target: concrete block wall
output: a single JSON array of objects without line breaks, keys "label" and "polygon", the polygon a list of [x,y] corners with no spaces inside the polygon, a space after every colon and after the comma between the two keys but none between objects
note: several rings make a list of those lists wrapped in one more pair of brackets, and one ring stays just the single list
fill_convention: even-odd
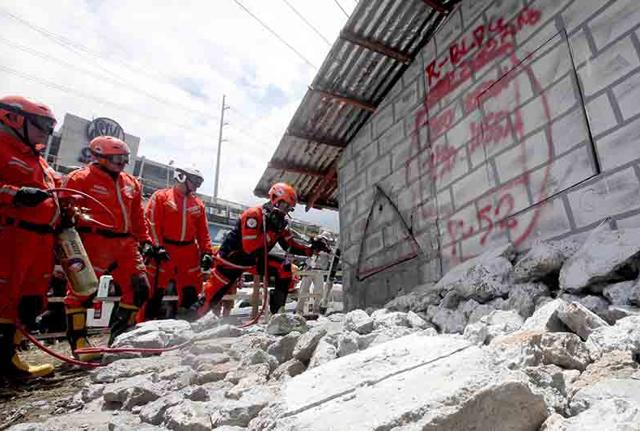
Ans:
[{"label": "concrete block wall", "polygon": [[640,9],[636,0],[462,0],[407,70],[343,154],[339,164],[341,242],[344,252],[345,303],[348,308],[378,306],[420,284],[436,281],[450,268],[500,242],[511,241],[521,250],[528,249],[534,240],[584,236],[607,217],[619,227],[640,227]]}]

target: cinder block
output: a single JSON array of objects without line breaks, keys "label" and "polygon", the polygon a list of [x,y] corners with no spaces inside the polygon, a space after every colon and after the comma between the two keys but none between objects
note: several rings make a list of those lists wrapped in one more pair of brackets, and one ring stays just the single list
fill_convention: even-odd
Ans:
[{"label": "cinder block", "polygon": [[[462,20],[459,8],[457,8],[451,13],[450,13],[445,22],[440,27],[435,36],[437,51],[439,56],[444,53],[448,53],[448,49],[451,43],[460,36],[462,29]],[[425,63],[425,67],[429,64]]]},{"label": "cinder block", "polygon": [[464,236],[470,235],[478,231],[478,219],[476,205],[470,204],[459,210],[451,216],[438,220],[438,226],[441,243],[445,245],[456,242]]},{"label": "cinder block", "polygon": [[430,201],[425,202],[418,206],[413,210],[411,218],[406,222],[411,225],[413,233],[423,232],[436,223],[437,217],[434,199]]},{"label": "cinder block", "polygon": [[407,167],[402,166],[397,169],[393,169],[390,175],[381,180],[379,184],[386,194],[391,197],[397,196],[400,192],[406,188],[407,184]]},{"label": "cinder block", "polygon": [[441,265],[439,258],[434,258],[429,260],[425,263],[419,266],[419,284],[433,283],[437,282],[442,276]]},{"label": "cinder block", "polygon": [[351,201],[346,204],[341,206],[340,206],[339,210],[340,224],[342,227],[342,229],[347,229],[353,222],[355,218],[356,214],[356,201]]},{"label": "cinder block", "polygon": [[371,233],[364,237],[363,253],[368,259],[376,253],[380,251],[384,248],[383,235],[383,231],[379,231],[374,233]]},{"label": "cinder block", "polygon": [[409,233],[407,229],[400,220],[395,220],[393,223],[383,228],[383,232],[384,246],[387,248],[391,247],[402,241],[408,240],[410,237]]},{"label": "cinder block", "polygon": [[640,143],[640,119],[636,119],[630,123],[607,135],[597,140],[597,148],[602,167],[606,171],[630,162],[640,157],[639,147]]},{"label": "cinder block", "polygon": [[373,141],[367,146],[363,148],[357,153],[355,157],[356,163],[356,168],[359,174],[378,157],[378,141]]},{"label": "cinder block", "polygon": [[561,192],[574,185],[591,177],[596,174],[593,158],[593,154],[587,144],[583,144],[561,157],[553,160],[550,165],[544,166],[529,174],[529,186],[535,203]]},{"label": "cinder block", "polygon": [[477,256],[487,251],[509,242],[508,231],[503,229],[498,229],[497,226],[495,230],[481,232],[469,238],[460,241],[461,253],[461,257],[463,260],[467,260]]},{"label": "cinder block", "polygon": [[441,218],[446,217],[452,214],[454,210],[451,198],[451,190],[448,188],[443,190],[436,195],[437,208],[438,216]]},{"label": "cinder block", "polygon": [[588,25],[597,49],[601,49],[611,42],[637,26],[640,21],[640,9],[636,0],[617,0],[614,2],[610,3],[608,7],[591,20]]},{"label": "cinder block", "polygon": [[599,221],[606,217],[640,208],[640,201],[638,197],[640,193],[640,184],[633,168],[626,169],[590,182],[581,187],[577,190],[569,193],[568,197],[576,226],[580,228]]},{"label": "cinder block", "polygon": [[604,93],[586,104],[586,109],[589,120],[589,125],[593,136],[596,137],[617,125],[617,121],[607,93]]},{"label": "cinder block", "polygon": [[372,121],[372,125],[374,130],[374,134],[373,137],[376,138],[386,131],[394,122],[393,110],[393,106],[394,105],[390,104],[383,108],[378,108],[378,109],[370,121]]},{"label": "cinder block", "polygon": [[363,148],[367,147],[373,140],[372,135],[372,131],[371,122],[369,119],[362,127],[358,132],[355,138],[351,142],[348,147],[351,151],[353,159],[355,158]]},{"label": "cinder block", "polygon": [[[349,231],[351,244],[359,244],[363,236],[366,227],[367,217],[366,216],[362,217],[358,217],[347,228]],[[342,227],[341,230],[346,228]]]},{"label": "cinder block", "polygon": [[356,165],[355,160],[351,160],[345,164],[341,167],[338,167],[338,182],[343,185],[348,183],[352,179],[353,179],[356,173]]},{"label": "cinder block", "polygon": [[636,214],[617,220],[617,226],[620,228],[640,228],[640,213],[636,213]]},{"label": "cinder block", "polygon": [[357,208],[356,214],[360,216],[368,216],[376,194],[376,190],[375,187],[368,187],[364,190],[356,197],[355,201]]},{"label": "cinder block", "polygon": [[569,38],[569,43],[573,59],[574,65],[576,69],[583,65],[587,61],[591,58],[592,54],[591,48],[584,30],[581,29]]},{"label": "cinder block", "polygon": [[640,103],[637,102],[640,100],[640,71],[638,71],[613,88],[613,92],[619,108],[624,119],[626,120],[640,113]]},{"label": "cinder block", "polygon": [[417,55],[410,65],[403,74],[401,80],[405,88],[415,80],[421,80],[424,69],[421,55]]},{"label": "cinder block", "polygon": [[640,65],[640,61],[637,54],[634,46],[629,37],[627,37],[616,43],[611,45],[601,52],[578,70],[579,75],[583,85],[585,95],[589,96],[614,82],[627,74]]},{"label": "cinder block", "polygon": [[547,140],[546,133],[542,130],[526,139],[520,144],[496,157],[495,161],[501,185],[540,165],[544,164],[550,161],[552,157],[552,149]]},{"label": "cinder block", "polygon": [[387,155],[379,158],[378,160],[371,164],[367,170],[367,182],[370,187],[376,184],[385,177],[389,175],[391,171],[391,156]]},{"label": "cinder block", "polygon": [[[463,27],[468,28],[477,18],[483,20],[481,15],[484,9],[490,4],[490,0],[478,0],[476,1],[465,1],[461,2],[460,6],[463,23]],[[473,30],[476,26],[471,26]]]},{"label": "cinder block", "polygon": [[341,255],[341,261],[345,263],[354,268],[356,267],[358,261],[358,257],[360,252],[360,244],[358,243],[346,248]]},{"label": "cinder block", "polygon": [[510,237],[512,242],[521,250],[530,248],[534,241],[550,239],[569,232],[571,228],[570,222],[561,197],[548,200],[513,218],[517,224],[510,231]]},{"label": "cinder block", "polygon": [[581,25],[589,18],[604,6],[605,2],[601,0],[574,0],[572,4],[564,10],[561,14],[564,22],[564,26],[568,32],[572,32],[577,27]]},{"label": "cinder block", "polygon": [[358,174],[349,182],[345,185],[345,189],[347,194],[347,199],[352,200],[356,198],[359,194],[363,192],[366,186],[366,171]]},{"label": "cinder block", "polygon": [[394,112],[395,116],[395,121],[397,122],[400,121],[401,123],[405,116],[408,115],[418,102],[418,85],[417,81],[421,78],[417,78],[406,86],[406,87],[396,98],[394,102],[395,106]]},{"label": "cinder block", "polygon": [[393,148],[391,152],[392,162],[392,169],[395,171],[401,168],[406,166],[408,160],[411,143],[409,137],[398,142]]},{"label": "cinder block", "polygon": [[554,151],[556,155],[564,153],[577,146],[585,143],[588,138],[588,133],[586,121],[582,108],[576,107],[569,113],[554,121],[551,128]]},{"label": "cinder block", "polygon": [[547,87],[554,82],[563,76],[573,68],[569,51],[569,47],[565,39],[559,33],[548,42],[550,46],[557,45],[543,55],[536,54],[536,59],[531,66],[532,71],[535,77],[543,87]]},{"label": "cinder block", "polygon": [[493,178],[490,172],[487,171],[486,164],[476,169],[460,180],[453,184],[453,190],[454,206],[457,208],[461,207],[472,200],[480,196],[492,188],[496,186]]},{"label": "cinder block", "polygon": [[390,128],[380,137],[378,141],[379,151],[380,155],[384,155],[393,151],[397,143],[403,140],[405,136],[403,122],[399,121]]}]

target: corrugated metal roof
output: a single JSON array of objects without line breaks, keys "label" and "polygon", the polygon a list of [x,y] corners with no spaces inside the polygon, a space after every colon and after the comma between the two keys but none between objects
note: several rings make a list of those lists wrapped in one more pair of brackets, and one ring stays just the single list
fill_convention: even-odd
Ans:
[{"label": "corrugated metal roof", "polygon": [[257,196],[265,197],[273,182],[286,182],[294,186],[298,193],[300,203],[313,203],[316,208],[337,208],[337,194],[336,163],[343,150],[397,81],[412,60],[432,35],[444,16],[439,12],[447,8],[436,0],[361,0],[348,20],[339,37],[332,47],[296,112],[254,191]]}]

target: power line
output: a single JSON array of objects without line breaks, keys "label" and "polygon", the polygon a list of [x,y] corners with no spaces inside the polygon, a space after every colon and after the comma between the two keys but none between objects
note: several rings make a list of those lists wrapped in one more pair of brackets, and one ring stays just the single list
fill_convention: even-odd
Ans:
[{"label": "power line", "polygon": [[331,46],[331,44],[327,38],[312,24],[296,9],[287,1],[289,0],[282,0],[300,19],[318,35],[328,46]]},{"label": "power line", "polygon": [[114,102],[84,93],[72,88],[60,85],[50,81],[42,79],[37,77],[2,65],[0,65],[0,70],[31,81],[39,83],[48,87],[65,93],[66,94],[73,94],[79,97],[107,105],[113,106],[124,111],[130,112],[144,118],[157,120],[173,124],[174,125],[183,129],[189,129],[189,126],[171,121],[157,116],[142,112]]},{"label": "power line", "polygon": [[241,3],[237,0],[233,0],[238,6],[258,22],[275,37],[284,44],[291,50],[301,59],[308,65],[314,69],[318,69],[315,65],[279,35],[265,23],[261,20],[247,8]]},{"label": "power line", "polygon": [[334,0],[335,4],[337,5],[347,18],[349,18],[349,16],[348,14],[338,1],[339,0]]},{"label": "power line", "polygon": [[0,36],[0,40],[10,46],[27,53],[61,65],[69,68],[77,72],[83,73],[111,83],[120,87],[124,87],[151,99],[158,101],[164,105],[179,105],[179,109],[186,110],[208,117],[212,116],[208,113],[182,105],[177,102],[159,97],[140,88],[127,83],[120,79],[116,79],[97,73],[94,71],[65,61],[51,55],[17,43]]},{"label": "power line", "polygon": [[[161,79],[142,68],[133,66],[122,60],[116,57],[109,59],[103,55],[95,52],[86,46],[31,22],[0,7],[0,12],[17,22],[41,34],[49,39],[66,48],[81,54],[88,55],[96,59],[104,61],[108,63],[113,60],[134,73],[141,73],[163,84],[171,86],[191,98],[189,93],[172,83],[169,77],[159,74],[163,78]],[[122,81],[122,77],[107,69],[102,68],[102,71],[109,74],[115,79]]]}]

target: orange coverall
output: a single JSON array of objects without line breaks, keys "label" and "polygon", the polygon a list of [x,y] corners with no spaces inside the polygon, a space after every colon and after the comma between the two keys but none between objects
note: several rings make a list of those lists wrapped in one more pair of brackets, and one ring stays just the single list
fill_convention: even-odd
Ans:
[{"label": "orange coverall", "polygon": [[[13,196],[20,187],[25,186],[47,189],[56,187],[59,183],[57,176],[42,157],[34,152],[2,125],[0,125],[0,247],[2,251],[0,262],[0,323],[14,323],[18,318],[19,303],[26,297],[37,297],[41,308],[44,304],[49,278],[54,266],[54,239],[53,230],[59,221],[60,211],[57,198],[53,197],[45,200],[35,207],[18,207],[13,204]],[[29,314],[41,311],[32,309]]]},{"label": "orange coverall", "polygon": [[[204,203],[193,192],[186,195],[176,187],[155,191],[147,204],[145,211],[153,244],[157,246],[163,246],[167,251],[170,257],[169,261],[162,262],[158,271],[156,260],[151,260],[148,265],[148,273],[151,286],[156,286],[160,289],[166,289],[170,281],[174,281],[177,291],[179,304],[186,308],[195,303],[202,289],[202,282],[200,260],[203,254],[213,254],[206,216]],[[157,272],[158,280],[154,280]]]},{"label": "orange coverall", "polygon": [[[93,201],[85,200],[81,204],[89,209],[91,216],[103,223],[116,225],[111,229],[99,228],[89,222],[79,221],[77,227],[90,260],[98,278],[108,269],[121,293],[120,307],[129,308],[138,308],[148,299],[148,283],[145,266],[138,250],[139,242],[150,242],[147,225],[143,214],[141,186],[136,178],[125,172],[121,172],[116,179],[94,163],[67,174],[64,183],[64,187],[78,190],[93,196],[110,209],[116,220],[111,219],[107,213]],[[82,302],[87,299],[76,295],[69,289],[64,304],[69,308],[82,307]]]}]

